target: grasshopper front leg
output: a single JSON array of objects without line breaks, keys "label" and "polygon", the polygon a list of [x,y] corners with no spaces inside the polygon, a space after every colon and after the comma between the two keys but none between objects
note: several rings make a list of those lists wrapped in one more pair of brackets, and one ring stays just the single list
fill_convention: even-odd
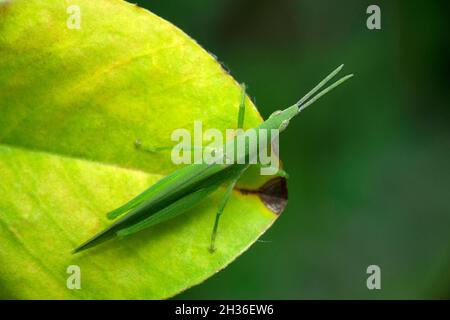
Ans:
[{"label": "grasshopper front leg", "polygon": [[221,202],[217,211],[213,228],[211,236],[211,241],[209,249],[212,254],[216,249],[215,246],[215,242],[217,234],[219,222],[221,216],[227,203],[238,180],[240,176],[239,176],[233,180],[228,186],[224,196]]}]

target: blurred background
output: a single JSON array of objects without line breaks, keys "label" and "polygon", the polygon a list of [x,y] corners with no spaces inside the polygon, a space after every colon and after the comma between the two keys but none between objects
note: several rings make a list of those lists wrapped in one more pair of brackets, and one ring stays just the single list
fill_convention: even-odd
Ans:
[{"label": "blurred background", "polygon": [[[449,1],[370,1],[350,0],[343,2],[328,0],[313,1],[287,0],[132,0],[181,28],[226,65],[237,80],[248,85],[250,94],[265,119],[273,110],[291,105],[336,66],[346,63],[345,72],[355,73],[355,78],[296,119],[281,138],[281,156],[289,174],[289,204],[280,218],[268,232],[243,255],[222,272],[175,298],[183,299],[379,299],[450,298],[450,125],[449,90],[450,58],[448,33],[450,5]],[[381,9],[381,30],[370,30],[366,27],[367,7],[376,3]],[[374,264],[381,267],[381,290],[367,290],[367,267]]]}]

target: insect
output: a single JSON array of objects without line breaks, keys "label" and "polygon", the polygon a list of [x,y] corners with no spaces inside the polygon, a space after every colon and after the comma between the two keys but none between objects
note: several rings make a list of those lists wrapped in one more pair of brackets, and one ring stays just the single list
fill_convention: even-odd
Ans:
[{"label": "insect", "polygon": [[[127,203],[107,214],[108,218],[112,220],[122,216],[109,226],[75,249],[73,253],[79,252],[97,245],[118,236],[125,237],[178,216],[192,208],[222,185],[227,184],[227,188],[219,205],[212,230],[209,248],[212,253],[216,248],[215,242],[221,216],[236,184],[243,173],[249,168],[250,164],[240,161],[229,162],[224,163],[214,163],[210,164],[204,163],[187,165],[163,178]],[[283,110],[274,112],[270,117],[253,130],[258,131],[267,130],[269,141],[274,137],[270,134],[275,130],[281,132],[286,129],[290,120],[321,97],[335,88],[353,76],[352,74],[342,77],[324,89],[321,89],[342,70],[343,64],[326,77],[308,93],[296,103],[290,107]],[[237,127],[243,129],[245,108],[244,99],[246,95],[245,85],[242,85],[242,98],[239,108]],[[246,145],[243,153],[234,156],[241,160],[248,159],[255,156],[251,148]],[[216,151],[225,156],[225,150],[230,147],[225,144]],[[238,136],[232,140],[233,144]]]}]

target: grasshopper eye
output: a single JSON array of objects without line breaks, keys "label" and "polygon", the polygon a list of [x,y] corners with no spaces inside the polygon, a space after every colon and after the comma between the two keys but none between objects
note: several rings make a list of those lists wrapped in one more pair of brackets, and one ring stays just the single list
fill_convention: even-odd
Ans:
[{"label": "grasshopper eye", "polygon": [[276,116],[282,113],[282,111],[280,110],[278,110],[274,112],[268,117],[271,118],[274,116]]}]

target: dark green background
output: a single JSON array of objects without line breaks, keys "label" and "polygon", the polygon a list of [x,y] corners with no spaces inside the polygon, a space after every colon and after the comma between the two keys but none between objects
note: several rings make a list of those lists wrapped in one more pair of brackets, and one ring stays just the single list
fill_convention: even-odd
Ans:
[{"label": "dark green background", "polygon": [[[448,41],[448,1],[373,1],[215,0],[149,0],[136,2],[180,27],[227,66],[238,81],[247,83],[249,92],[264,117],[279,108],[289,106],[338,64],[346,63],[346,72],[354,72],[356,77],[296,119],[281,138],[281,154],[290,177],[289,184],[290,200],[287,208],[275,225],[250,249],[230,266],[204,283],[181,294],[177,298],[289,299],[322,298],[450,298],[450,186],[449,73],[450,65]],[[370,292],[366,287],[366,267],[372,264],[380,265],[382,274],[382,290]],[[382,29],[373,31],[366,29],[366,7],[375,3],[381,7]]]}]

